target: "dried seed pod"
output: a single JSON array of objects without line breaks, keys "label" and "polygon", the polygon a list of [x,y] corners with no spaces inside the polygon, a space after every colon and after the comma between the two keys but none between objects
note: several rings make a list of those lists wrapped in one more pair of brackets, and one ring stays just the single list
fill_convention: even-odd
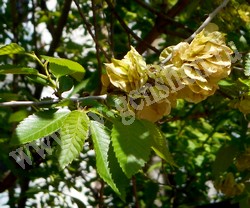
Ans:
[{"label": "dried seed pod", "polygon": [[105,64],[108,77],[109,77],[111,83],[116,87],[126,92],[129,92],[133,90],[137,90],[141,88],[147,81],[148,77],[146,73],[147,65],[146,67],[146,62],[144,61],[142,56],[131,46],[131,49],[125,56],[122,60],[112,59],[112,63]]},{"label": "dried seed pod", "polygon": [[164,68],[173,70],[177,74],[179,75],[179,79],[184,86],[185,84],[185,89],[181,89],[178,94],[178,98],[182,98],[188,101],[197,103],[205,99],[209,96],[214,94],[214,93],[218,87],[217,85],[218,81],[228,76],[231,70],[231,60],[230,55],[232,54],[232,50],[226,46],[224,35],[216,30],[219,29],[214,24],[210,25],[199,33],[190,44],[182,42],[175,46],[171,46],[163,50],[160,56],[161,61],[167,58],[172,53],[171,58],[167,64],[165,64]]}]

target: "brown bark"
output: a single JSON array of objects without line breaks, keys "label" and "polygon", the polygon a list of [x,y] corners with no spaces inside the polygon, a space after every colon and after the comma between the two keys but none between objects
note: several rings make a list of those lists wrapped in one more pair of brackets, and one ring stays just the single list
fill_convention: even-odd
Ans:
[{"label": "brown bark", "polygon": [[72,0],[65,0],[61,13],[61,15],[57,24],[57,27],[52,35],[53,40],[52,41],[50,45],[50,46],[49,50],[47,54],[48,56],[52,56],[59,45],[62,35],[63,29],[65,26],[67,22],[68,15],[71,7]]}]

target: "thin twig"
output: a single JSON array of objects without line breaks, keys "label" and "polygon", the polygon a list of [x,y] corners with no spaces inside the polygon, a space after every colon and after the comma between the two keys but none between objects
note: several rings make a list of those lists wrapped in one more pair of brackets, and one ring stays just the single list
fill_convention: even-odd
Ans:
[{"label": "thin twig", "polygon": [[[219,12],[227,5],[230,0],[224,0],[213,12],[209,14],[209,15],[206,19],[196,31],[188,38],[183,41],[188,42],[189,42],[193,40],[195,36],[205,28]],[[170,53],[166,59],[161,62],[161,64],[164,64],[168,62],[172,57],[172,53]]]},{"label": "thin twig", "polygon": [[104,55],[106,59],[110,61],[110,57],[107,54],[102,47],[100,47],[95,35],[93,32],[91,27],[93,26],[87,21],[87,20],[83,12],[82,11],[78,1],[76,0],[74,0],[74,2],[76,5],[79,13],[82,19],[84,24],[85,24],[87,30],[90,35],[95,43]]},{"label": "thin twig", "polygon": [[152,50],[157,53],[159,53],[159,50],[152,46],[146,42],[143,42],[144,41],[131,30],[120,16],[116,11],[113,5],[110,0],[105,0],[107,3],[110,9],[125,31],[129,34],[136,40],[139,42],[142,42],[146,45]]},{"label": "thin twig", "polygon": [[70,11],[72,0],[65,0],[63,5],[61,15],[57,23],[57,26],[55,31],[53,31],[52,36],[52,41],[50,45],[50,47],[47,53],[48,56],[52,56],[56,50],[59,46],[61,39],[63,31],[64,28],[67,22],[68,16]]},{"label": "thin twig", "polygon": [[[148,49],[148,47],[145,43],[146,41],[146,43],[151,45],[164,31],[164,27],[165,29],[167,25],[171,23],[171,22],[163,18],[162,18],[158,15],[155,21],[154,25],[148,33],[143,39],[143,41],[139,42],[136,47],[136,50],[140,53],[142,54],[143,53]],[[177,15],[185,9],[188,4],[190,4],[191,0],[178,0],[176,4],[170,9],[166,12],[166,16],[167,16],[174,19]],[[166,9],[166,7],[161,8],[161,10],[163,14]]]},{"label": "thin twig", "polygon": [[[114,19],[114,15],[106,12],[104,9],[102,9],[101,12],[100,17],[106,20],[103,23],[103,27],[101,28],[105,28],[107,33],[107,43],[109,48],[108,52],[109,56],[113,58],[114,56],[113,38],[114,26],[113,28]],[[103,1],[98,4],[102,7],[101,8],[104,8],[104,1]]]},{"label": "thin twig", "polygon": [[110,46],[112,57],[114,57],[114,15],[112,12],[111,16],[110,25]]},{"label": "thin twig", "polygon": [[132,177],[133,192],[134,197],[135,201],[135,208],[140,208],[140,206],[137,193],[137,188],[135,176]]},{"label": "thin twig", "polygon": [[35,16],[36,14],[36,10],[35,12],[36,5],[34,1],[35,0],[30,1],[32,2],[32,15],[31,19],[33,26],[34,31],[33,32],[33,36],[32,34],[34,49],[35,53],[39,52],[38,51],[37,46],[37,35],[36,28],[37,24]]},{"label": "thin twig", "polygon": [[[95,200],[98,201],[98,196],[99,198],[98,193],[98,191],[91,187],[91,185],[89,185],[88,188],[88,190],[89,188],[92,193]],[[82,173],[81,175],[81,179],[82,177],[84,181],[88,183],[89,182],[86,177],[85,174],[86,173]]]},{"label": "thin twig", "polygon": [[201,25],[189,38],[185,39],[185,42],[189,42],[194,39],[194,37],[206,27],[219,12],[227,5],[230,0],[224,0],[213,12],[209,14],[209,15],[206,19]]},{"label": "thin twig", "polygon": [[[34,105],[36,106],[41,105],[54,104],[58,103],[62,101],[61,99],[55,99],[51,100],[35,101],[14,101],[4,102],[0,103],[0,107],[7,107],[24,106],[30,106]],[[103,94],[105,95],[93,96],[82,97],[76,98],[72,98],[66,99],[74,102],[78,102],[83,101],[88,99],[99,100],[105,100],[107,98],[107,94]]]},{"label": "thin twig", "polygon": [[164,12],[159,11],[151,6],[147,3],[141,0],[135,0],[135,2],[142,6],[142,7],[146,9],[152,13],[165,20],[171,23],[176,26],[184,29],[189,30],[189,28],[185,25],[179,22],[177,22],[172,18],[163,13]]},{"label": "thin twig", "polygon": [[99,191],[99,208],[103,208],[104,206],[104,198],[103,196],[104,192],[103,194],[104,190],[104,182],[105,181],[101,180],[101,187]]},{"label": "thin twig", "polygon": [[102,64],[100,54],[100,47],[101,47],[99,43],[99,30],[100,28],[97,23],[97,14],[95,0],[91,0],[92,5],[93,19],[94,31],[96,43],[95,45],[96,51],[96,57],[98,65],[97,67],[98,71],[98,86],[96,92],[98,94],[100,93],[101,89],[101,84],[102,68]]}]

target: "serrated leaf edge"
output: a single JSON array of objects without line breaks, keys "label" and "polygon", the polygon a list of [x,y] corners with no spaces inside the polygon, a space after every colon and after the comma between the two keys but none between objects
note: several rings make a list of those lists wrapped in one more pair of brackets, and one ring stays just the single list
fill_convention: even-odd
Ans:
[{"label": "serrated leaf edge", "polygon": [[[39,139],[43,137],[45,137],[51,134],[59,129],[60,129],[61,126],[58,126],[54,131],[49,133],[43,134],[41,129],[47,129],[51,124],[46,125],[48,126],[44,126],[40,129],[40,133],[35,132],[35,133],[32,134],[27,137],[25,137],[26,139],[24,140],[25,141],[19,144],[23,144],[34,141],[35,140]],[[28,121],[29,123],[30,121],[28,120],[33,120],[35,116],[36,119],[37,118],[40,117],[35,114],[37,113],[33,114],[29,116],[19,123],[16,129],[16,135],[18,138],[18,131],[20,131],[19,127],[20,128],[22,128],[22,125]],[[59,120],[63,118],[61,117],[65,117],[66,120],[67,114],[62,114],[62,116],[61,116],[55,120],[53,120],[53,124],[54,123]],[[40,135],[37,138],[33,139],[27,139],[32,137],[34,136],[32,135],[37,135],[36,134]],[[68,115],[70,112],[71,111],[68,111]]]},{"label": "serrated leaf edge", "polygon": [[[116,149],[115,146],[114,142],[113,141],[112,132],[113,134],[114,123],[112,129],[111,133],[111,137],[112,145],[114,149],[115,154],[120,167],[121,167],[122,170],[128,178],[130,178],[135,174],[141,170],[139,168],[138,171],[131,175],[127,173],[127,172],[124,168],[119,158],[120,158],[119,155],[123,153],[120,151],[117,152],[115,149]],[[146,164],[150,157],[150,154],[148,154],[147,158],[144,160],[140,160],[143,161],[141,165],[140,163],[141,168]],[[137,158],[133,155],[133,156],[135,159]],[[126,162],[128,162],[127,160]]]},{"label": "serrated leaf edge", "polygon": [[[77,156],[72,155],[75,156],[66,162],[68,163],[65,162],[65,161],[67,157],[67,155],[65,155],[61,156],[61,153],[60,153],[58,158],[59,164],[61,169],[63,169],[73,161]],[[88,122],[86,128],[87,126],[87,129],[85,137],[83,140],[83,145],[84,143],[84,141],[87,139],[89,131],[90,124],[89,119],[85,112],[77,110],[70,112],[70,114],[76,113],[74,112],[84,113],[84,114],[86,117]],[[68,140],[72,140],[72,139],[69,134],[67,134],[63,135],[61,130],[60,134],[61,140],[62,142],[62,138],[65,137],[67,141]],[[71,143],[71,146],[73,145],[73,146],[77,152],[79,152],[75,146],[75,144],[73,143]],[[61,143],[61,147],[62,149],[62,144]],[[67,118],[70,116],[69,114]],[[65,126],[65,122],[64,120],[64,124]],[[73,123],[72,127],[74,125]],[[77,130],[79,130],[78,127]],[[82,131],[84,131],[83,128]],[[62,151],[64,150],[59,151],[61,152]],[[68,143],[69,144],[70,146],[70,143]],[[81,148],[83,147],[78,147]],[[79,144],[78,142],[77,144]],[[71,152],[70,154],[72,154]],[[64,140],[65,142],[65,139]]]},{"label": "serrated leaf edge", "polygon": [[[109,167],[108,155],[108,151],[107,153],[106,157],[107,156],[105,160],[107,161],[107,168],[106,166],[109,176],[110,174],[111,179],[113,182],[113,184],[110,184],[109,180],[107,180],[103,177],[102,176],[99,171],[99,167],[97,167],[97,171],[102,179],[118,194],[121,195],[120,191],[119,190],[116,185],[112,176],[112,174]],[[98,157],[102,157],[103,159],[102,155],[103,157],[103,154],[99,155],[96,151],[96,163],[98,159]],[[92,131],[92,126],[95,121],[91,121],[90,127],[91,131]],[[111,145],[111,139],[109,143],[108,145]],[[100,151],[99,145],[98,144],[99,153]],[[92,134],[94,133],[94,131],[92,132],[90,133]],[[94,148],[96,148],[95,146],[95,142],[94,144]]]}]

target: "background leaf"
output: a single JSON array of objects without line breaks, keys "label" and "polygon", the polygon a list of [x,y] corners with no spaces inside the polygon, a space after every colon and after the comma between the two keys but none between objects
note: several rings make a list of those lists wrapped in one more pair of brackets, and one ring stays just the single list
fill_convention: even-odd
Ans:
[{"label": "background leaf", "polygon": [[0,101],[9,101],[18,100],[20,96],[19,94],[11,93],[0,93]]},{"label": "background leaf", "polygon": [[24,67],[20,66],[8,65],[0,65],[0,74],[31,74],[35,75],[33,74],[38,74],[38,71],[36,69],[32,68]]},{"label": "background leaf", "polygon": [[59,160],[59,164],[62,169],[74,160],[80,153],[83,147],[85,140],[86,139],[88,135],[89,123],[89,119],[85,112],[76,110],[70,113],[65,120],[62,127],[60,132],[61,142],[60,151],[58,159]]},{"label": "background leaf", "polygon": [[121,167],[124,172],[129,178],[140,170],[148,160],[150,153],[152,144],[152,140],[151,135],[148,129],[146,129],[142,121],[136,120],[130,125],[125,125],[119,122],[114,123],[111,136],[112,141],[115,153]]},{"label": "background leaf", "polygon": [[15,43],[11,43],[11,44],[1,46],[0,49],[0,55],[4,55],[17,54],[23,54],[25,53],[25,49],[20,46],[19,45]]},{"label": "background leaf", "polygon": [[176,165],[174,161],[170,152],[169,151],[168,146],[166,140],[163,135],[159,128],[154,124],[151,122],[146,121],[142,121],[145,127],[146,130],[147,128],[150,133],[152,139],[153,137],[152,148],[158,156],[165,160],[168,163],[172,165]]},{"label": "background leaf", "polygon": [[244,72],[245,76],[250,76],[250,54],[249,52],[246,56],[245,61],[245,67]]},{"label": "background leaf", "polygon": [[10,115],[8,122],[11,123],[15,122],[19,122],[26,118],[28,115],[27,111],[25,110],[20,110]]},{"label": "background leaf", "polygon": [[232,163],[238,151],[238,147],[235,145],[231,144],[231,145],[222,146],[217,153],[216,158],[212,166],[212,172],[215,177],[217,177],[229,168],[229,167]]},{"label": "background leaf", "polygon": [[58,81],[59,81],[59,91],[62,93],[66,91],[68,91],[74,86],[73,84],[73,80],[68,76],[62,76],[64,77],[60,77]]},{"label": "background leaf", "polygon": [[45,110],[47,111],[42,111],[35,114],[31,115],[25,119],[17,126],[16,133],[16,137],[13,138],[11,142],[14,145],[18,145],[27,143],[47,136],[58,130],[62,125],[64,120],[69,113],[71,111],[67,110],[59,110],[55,112],[54,110]]},{"label": "background leaf", "polygon": [[[212,172],[212,165],[221,146],[234,145],[239,147],[239,155],[250,149],[250,139],[249,128],[250,114],[245,115],[238,110],[238,103],[243,103],[246,108],[250,92],[250,82],[247,63],[250,47],[249,0],[232,0],[213,19],[225,36],[226,43],[234,50],[232,57],[232,69],[229,77],[220,81],[219,87],[213,95],[197,104],[189,103],[181,99],[177,99],[177,108],[172,108],[170,115],[155,125],[164,134],[160,136],[158,131],[152,130],[142,121],[144,129],[148,129],[152,142],[150,146],[152,153],[143,168],[146,173],[137,172],[131,183],[120,166],[111,141],[109,145],[108,158],[111,176],[124,201],[105,183],[103,187],[99,187],[100,178],[96,170],[96,156],[91,144],[85,146],[78,159],[73,161],[65,171],[59,171],[54,155],[49,155],[42,161],[32,149],[25,148],[25,154],[32,157],[32,165],[28,170],[20,172],[21,168],[8,155],[13,149],[8,145],[17,121],[26,115],[19,110],[26,111],[27,115],[45,109],[65,106],[73,110],[79,107],[87,108],[94,118],[101,117],[106,127],[111,130],[114,122],[120,119],[116,107],[123,93],[111,87],[107,88],[108,98],[104,101],[88,99],[77,103],[66,99],[57,104],[34,107],[0,107],[0,191],[0,195],[7,196],[13,194],[5,200],[0,200],[0,206],[18,207],[22,201],[23,207],[70,207],[74,206],[99,207],[170,207],[175,205],[179,207],[208,207],[220,206],[215,202],[231,201],[235,204],[245,198],[245,202],[249,201],[249,170],[239,171],[236,166],[239,158],[234,158],[228,165],[227,157],[223,155],[218,167],[226,161],[228,168],[219,177],[232,171],[237,183],[245,183],[245,191],[240,195],[227,197],[219,192],[210,195],[211,181],[215,178]],[[9,64],[34,68],[46,76],[35,75],[16,76],[0,74],[0,101],[43,100],[51,100],[56,97],[59,99],[64,98],[63,92],[70,88],[72,82],[64,78],[72,78],[73,85],[70,97],[84,97],[90,95],[99,95],[101,90],[101,74],[105,74],[105,64],[113,57],[121,60],[129,50],[130,45],[136,46],[137,51],[142,54],[148,64],[159,63],[159,54],[165,47],[178,44],[190,36],[204,21],[207,15],[214,11],[223,1],[200,0],[188,1],[175,0],[121,1],[85,1],[79,1],[80,7],[70,5],[72,1],[57,1],[59,4],[48,4],[49,1],[12,1],[0,0],[1,9],[0,28],[0,43],[5,44],[15,41],[23,47],[19,50],[15,47],[0,46],[0,65]],[[46,90],[55,86],[45,74],[43,63],[38,60],[41,54],[52,56],[58,56],[75,61],[85,67],[86,73],[83,80],[77,74],[59,63],[48,63],[48,71],[50,66],[58,67],[58,76],[50,76],[56,83],[56,93]],[[168,147],[178,167],[173,167],[156,155],[164,157],[163,147]],[[126,25],[142,39],[140,40],[131,35],[131,31],[124,29]],[[90,35],[90,30],[85,29],[91,23],[91,33],[98,34],[93,41]],[[38,141],[49,145],[50,138]],[[81,195],[82,204],[73,198]],[[37,187],[40,192],[38,197],[34,191]],[[6,177],[5,172],[12,173],[12,177]],[[29,55],[23,51],[35,51]],[[71,192],[62,192],[62,188]],[[16,148],[22,150],[24,145]],[[82,20],[84,14],[87,21]],[[155,85],[150,78],[149,83]],[[28,125],[31,129],[34,123]],[[230,150],[225,154],[230,156]],[[250,207],[247,202],[244,207]],[[62,76],[65,67],[66,72]],[[167,18],[159,14],[164,14]]]}]

